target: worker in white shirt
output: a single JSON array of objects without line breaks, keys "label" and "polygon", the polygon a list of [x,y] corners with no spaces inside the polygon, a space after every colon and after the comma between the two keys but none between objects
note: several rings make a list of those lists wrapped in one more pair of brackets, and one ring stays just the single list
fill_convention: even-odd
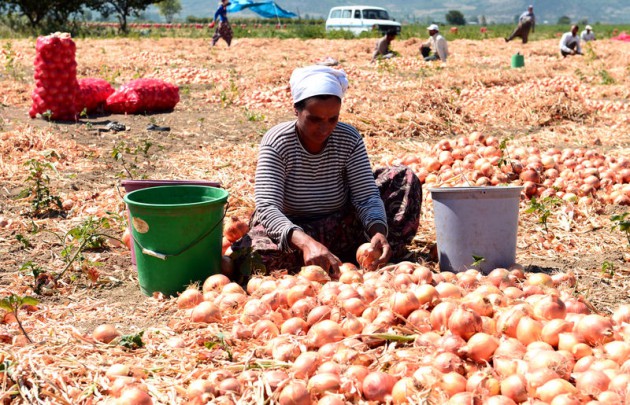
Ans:
[{"label": "worker in white shirt", "polygon": [[[421,45],[420,51],[425,61],[433,61],[440,60],[445,63],[448,56],[448,51],[447,42],[445,38],[439,33],[439,28],[436,24],[432,24],[427,28],[430,36],[429,41]],[[431,55],[431,49],[435,50]]]},{"label": "worker in white shirt", "polygon": [[505,42],[509,42],[516,37],[520,37],[522,39],[522,43],[525,44],[528,42],[528,37],[531,29],[532,34],[535,30],[535,16],[533,10],[533,5],[529,5],[527,10],[519,17],[518,24],[510,36],[505,38]]},{"label": "worker in white shirt", "polygon": [[580,41],[580,37],[577,35],[579,28],[577,25],[573,25],[570,32],[565,33],[561,38],[559,45],[561,54],[565,57],[569,55],[582,55],[582,53]]},{"label": "worker in white shirt", "polygon": [[586,25],[584,32],[583,30],[580,36],[582,41],[587,42],[596,40],[595,39],[595,35],[590,25]]}]

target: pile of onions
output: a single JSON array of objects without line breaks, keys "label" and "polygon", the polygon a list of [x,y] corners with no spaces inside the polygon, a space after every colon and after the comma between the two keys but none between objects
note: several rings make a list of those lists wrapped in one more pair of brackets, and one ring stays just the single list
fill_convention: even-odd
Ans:
[{"label": "pile of onions", "polygon": [[[610,316],[589,313],[587,304],[576,313],[572,295],[560,289],[572,278],[539,274],[526,274],[521,270],[496,269],[487,277],[475,270],[454,274],[446,272],[435,274],[420,264],[405,262],[373,271],[342,264],[340,273],[352,275],[335,281],[319,266],[305,266],[297,275],[252,276],[245,290],[222,275],[213,275],[204,282],[202,292],[191,286],[176,299],[180,310],[190,314],[189,321],[232,331],[225,338],[235,347],[259,346],[248,361],[265,360],[282,364],[285,370],[266,371],[263,377],[269,386],[267,395],[275,395],[281,403],[353,403],[371,401],[378,403],[404,403],[429,396],[435,403],[471,403],[506,404],[538,401],[553,404],[585,402],[592,400],[618,402],[630,394],[630,344],[627,340],[629,309],[623,305]],[[197,381],[188,390],[188,397],[245,398],[245,392],[251,389],[244,371],[224,375],[211,386]],[[129,378],[127,366],[110,371],[111,378]],[[226,329],[221,326],[225,321],[232,326]]]}]

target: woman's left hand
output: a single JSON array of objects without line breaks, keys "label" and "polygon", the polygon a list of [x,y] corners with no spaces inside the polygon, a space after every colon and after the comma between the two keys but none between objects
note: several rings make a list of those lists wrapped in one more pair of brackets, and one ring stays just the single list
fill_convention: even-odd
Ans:
[{"label": "woman's left hand", "polygon": [[392,255],[392,250],[387,239],[383,233],[377,232],[372,237],[370,241],[371,248],[378,252],[382,252],[381,256],[376,260],[372,264],[370,270],[374,270],[384,266],[388,263]]}]

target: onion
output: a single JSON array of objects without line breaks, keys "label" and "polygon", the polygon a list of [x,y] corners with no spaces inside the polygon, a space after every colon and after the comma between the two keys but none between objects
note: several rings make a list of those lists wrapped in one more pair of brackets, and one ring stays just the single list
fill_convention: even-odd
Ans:
[{"label": "onion", "polygon": [[237,379],[232,377],[233,378],[227,378],[221,381],[218,388],[219,394],[224,395],[232,394],[233,395],[240,395],[242,391],[242,387],[240,383]]},{"label": "onion", "polygon": [[[216,396],[217,392],[215,384],[207,380],[203,379],[196,379],[191,382],[188,387],[186,391],[186,396],[190,399],[207,395],[210,396]],[[203,401],[208,399],[200,398]]]},{"label": "onion", "polygon": [[530,273],[527,278],[526,285],[534,285],[546,287],[553,287],[553,280],[549,274],[543,273]]},{"label": "onion", "polygon": [[550,369],[558,373],[559,377],[568,379],[574,366],[574,362],[567,359],[568,358],[559,351],[546,350],[542,350],[534,353],[532,358],[529,361],[528,366],[530,371],[534,371],[540,369]]},{"label": "onion", "polygon": [[397,381],[395,377],[389,374],[380,371],[376,371],[368,374],[363,381],[362,388],[363,396],[369,401],[385,401],[385,397],[392,394],[393,388]]},{"label": "onion", "polygon": [[460,374],[464,374],[464,367],[462,359],[456,354],[449,352],[444,352],[437,354],[431,363],[436,370],[442,372],[440,373],[456,372]]},{"label": "onion", "polygon": [[481,331],[482,327],[482,322],[481,318],[478,314],[471,310],[460,307],[454,310],[448,320],[448,328],[452,333],[461,337],[466,340],[476,333]]},{"label": "onion", "polygon": [[608,390],[616,392],[623,395],[630,395],[630,373],[623,373],[616,376],[612,378],[608,386]]},{"label": "onion", "polygon": [[582,404],[582,403],[578,397],[572,394],[562,394],[557,396],[551,401],[550,405],[578,405]]},{"label": "onion", "polygon": [[[624,398],[619,393],[608,390],[601,393],[597,396],[598,401],[602,404],[608,404],[613,405],[620,404],[624,403]],[[627,404],[629,399],[626,393],[625,403]]]},{"label": "onion", "polygon": [[518,325],[516,331],[516,336],[519,341],[524,344],[527,345],[533,342],[541,339],[542,328],[543,326],[541,322],[533,319],[528,316],[524,316],[519,320]]},{"label": "onion", "polygon": [[463,292],[461,288],[449,282],[440,282],[434,287],[438,293],[439,297],[443,299],[448,298],[459,298],[463,296]]},{"label": "onion", "polygon": [[560,395],[566,394],[577,395],[578,391],[571,383],[561,378],[558,378],[550,380],[541,386],[536,390],[536,397],[546,402],[550,402],[556,397]]},{"label": "onion", "polygon": [[370,243],[364,243],[357,248],[356,256],[357,262],[361,268],[369,270],[376,270],[376,262],[380,257],[382,255],[382,251],[373,249]]},{"label": "onion", "polygon": [[582,314],[586,315],[591,314],[591,311],[586,304],[582,302],[577,298],[570,297],[564,300],[567,313]]},{"label": "onion", "polygon": [[524,376],[527,383],[528,391],[530,393],[535,393],[537,389],[541,386],[554,379],[560,378],[557,372],[548,368],[541,368],[533,371],[528,371]]},{"label": "onion", "polygon": [[464,376],[456,372],[449,372],[444,374],[441,378],[439,383],[439,387],[445,392],[447,396],[451,397],[459,393],[466,391],[466,384],[467,380]]},{"label": "onion", "polygon": [[566,315],[566,308],[564,303],[558,296],[554,295],[547,295],[542,298],[536,302],[533,306],[534,314],[537,319],[543,320],[560,319],[564,319]]},{"label": "onion", "polygon": [[316,395],[325,392],[338,392],[341,386],[341,381],[339,375],[328,373],[314,374],[308,381],[307,390],[308,388],[309,393]]},{"label": "onion", "polygon": [[203,283],[202,290],[204,293],[210,291],[221,291],[223,287],[231,282],[229,278],[222,274],[215,274],[208,277]]},{"label": "onion", "polygon": [[433,330],[440,331],[446,328],[450,317],[453,312],[457,309],[457,304],[448,301],[444,301],[435,306],[431,312],[430,317],[430,322],[432,326]]},{"label": "onion", "polygon": [[397,405],[400,404],[408,404],[412,400],[417,400],[420,398],[418,396],[419,390],[416,386],[414,379],[410,377],[404,377],[395,383],[392,389],[391,395],[393,400],[393,404]]},{"label": "onion", "polygon": [[474,334],[470,337],[466,345],[460,350],[459,355],[477,362],[488,362],[499,345],[499,340],[493,336],[482,332]]},{"label": "onion", "polygon": [[439,345],[440,349],[449,352],[457,354],[461,348],[462,349],[466,345],[466,341],[459,336],[455,335],[449,333],[440,338]]},{"label": "onion", "polygon": [[181,309],[187,309],[192,308],[201,303],[204,299],[202,292],[201,292],[195,288],[188,288],[180,294],[177,300],[177,307]]},{"label": "onion", "polygon": [[490,396],[498,395],[500,392],[500,384],[498,380],[490,373],[486,370],[481,370],[473,373],[469,377],[467,381],[466,387],[466,391],[477,394],[477,395]]},{"label": "onion", "polygon": [[282,390],[278,398],[280,405],[311,405],[311,398],[305,382],[297,380],[293,380],[286,385]]},{"label": "onion", "polygon": [[317,306],[310,310],[307,317],[306,321],[309,326],[311,326],[320,321],[330,319],[332,308],[327,305],[320,305],[322,306]]},{"label": "onion", "polygon": [[242,221],[237,217],[232,217],[228,223],[224,231],[224,235],[228,241],[232,243],[236,242],[249,232],[249,227],[246,223]]},{"label": "onion", "polygon": [[122,392],[116,403],[122,405],[152,405],[153,403],[152,397],[145,391],[135,386],[130,386],[132,387],[124,388]]},{"label": "onion", "polygon": [[[321,397],[317,402],[317,405],[344,405],[347,403],[346,402],[340,394],[327,394]],[[342,386],[342,390],[344,389]]]},{"label": "onion", "polygon": [[522,318],[529,315],[529,311],[526,306],[522,305],[518,305],[509,308],[502,312],[498,314],[497,319],[496,326],[498,331],[509,337],[516,338],[517,336],[517,328],[519,323]]},{"label": "onion", "polygon": [[475,394],[468,392],[461,392],[452,396],[446,404],[447,405],[477,405],[481,404],[479,397]]},{"label": "onion", "polygon": [[510,398],[506,396],[500,395],[496,395],[486,399],[484,402],[485,405],[516,405],[517,403]]},{"label": "onion", "polygon": [[115,380],[116,378],[123,377],[130,377],[131,375],[131,371],[129,366],[121,364],[112,364],[107,370],[105,374],[110,380]]},{"label": "onion", "polygon": [[94,330],[92,334],[93,339],[99,342],[104,343],[109,343],[119,336],[121,335],[117,330],[114,325],[108,324],[104,324],[97,326]]},{"label": "onion", "polygon": [[501,394],[509,398],[518,403],[525,402],[528,396],[527,391],[527,384],[524,376],[518,374],[514,374],[506,377],[500,384],[500,390]]},{"label": "onion", "polygon": [[253,326],[253,331],[252,333],[254,338],[270,339],[279,335],[279,330],[277,326],[273,322],[269,320],[264,319],[256,322]]},{"label": "onion", "polygon": [[194,322],[208,323],[219,322],[221,319],[221,314],[219,309],[216,305],[212,303],[207,301],[203,301],[193,308],[191,312],[191,320]]},{"label": "onion", "polygon": [[576,325],[576,333],[583,337],[586,343],[594,346],[606,343],[612,341],[614,338],[613,327],[611,319],[595,314],[591,314],[583,317]]},{"label": "onion", "polygon": [[414,293],[410,291],[405,292],[396,292],[391,296],[389,301],[390,307],[394,313],[398,314],[405,318],[414,311],[420,307],[420,303]]},{"label": "onion", "polygon": [[526,346],[518,340],[514,338],[510,338],[502,337],[500,341],[499,345],[495,351],[494,355],[497,356],[516,359],[522,359],[526,352]]},{"label": "onion", "polygon": [[621,326],[623,322],[630,323],[630,304],[623,304],[616,308],[613,312],[611,318],[615,325]]},{"label": "onion", "polygon": [[320,363],[320,358],[318,353],[314,352],[303,352],[296,358],[291,367],[291,371],[296,378],[303,379],[308,378],[315,373]]},{"label": "onion", "polygon": [[611,341],[603,346],[605,352],[608,358],[616,362],[620,365],[630,357],[630,344],[626,342],[622,341]]},{"label": "onion", "polygon": [[362,321],[363,318],[359,318],[351,315],[349,315],[339,324],[345,337],[352,336],[360,334],[363,330],[364,326],[368,323],[366,321]]},{"label": "onion", "polygon": [[243,307],[242,313],[240,319],[243,324],[251,324],[261,319],[266,315],[272,311],[271,306],[257,299],[251,299],[247,301]]},{"label": "onion", "polygon": [[421,307],[422,306],[433,307],[438,302],[440,297],[438,292],[435,287],[430,284],[423,284],[411,289],[411,290],[416,297]]},{"label": "onion", "polygon": [[570,332],[573,328],[574,324],[563,319],[552,319],[544,325],[541,331],[541,339],[545,342],[554,347],[557,348],[559,339],[558,335],[561,333]]},{"label": "onion", "polygon": [[576,376],[576,388],[581,392],[591,396],[596,397],[602,392],[607,390],[610,382],[610,378],[603,372],[598,370],[588,370]]},{"label": "onion", "polygon": [[290,308],[299,300],[308,297],[314,297],[316,294],[315,290],[312,284],[308,283],[303,284],[297,284],[291,287],[290,288],[287,293],[287,303]]},{"label": "onion", "polygon": [[306,340],[308,347],[321,348],[324,344],[338,342],[344,338],[343,332],[340,326],[336,322],[329,320],[324,320],[311,326],[310,330],[308,332]]}]

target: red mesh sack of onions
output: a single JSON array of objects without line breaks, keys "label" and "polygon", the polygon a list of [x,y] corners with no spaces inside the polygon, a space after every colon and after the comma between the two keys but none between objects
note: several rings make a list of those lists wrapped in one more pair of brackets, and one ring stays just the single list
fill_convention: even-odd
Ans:
[{"label": "red mesh sack of onions", "polygon": [[177,86],[158,79],[136,79],[125,84],[108,97],[106,104],[107,110],[113,113],[126,113],[131,114],[149,112],[171,111],[179,101],[179,90]]},{"label": "red mesh sack of onions", "polygon": [[89,113],[96,112],[101,106],[104,107],[107,99],[114,91],[113,87],[106,80],[98,78],[83,78],[78,81],[83,104],[82,105],[87,111]]},{"label": "red mesh sack of onions", "polygon": [[69,33],[55,33],[50,35],[38,37],[36,45],[36,55],[34,65],[35,88],[32,94],[32,106],[29,112],[30,117],[34,118],[39,114],[51,114],[46,116],[53,120],[75,120],[82,109],[82,104],[79,86],[76,76],[77,65],[75,60],[76,46]]}]

